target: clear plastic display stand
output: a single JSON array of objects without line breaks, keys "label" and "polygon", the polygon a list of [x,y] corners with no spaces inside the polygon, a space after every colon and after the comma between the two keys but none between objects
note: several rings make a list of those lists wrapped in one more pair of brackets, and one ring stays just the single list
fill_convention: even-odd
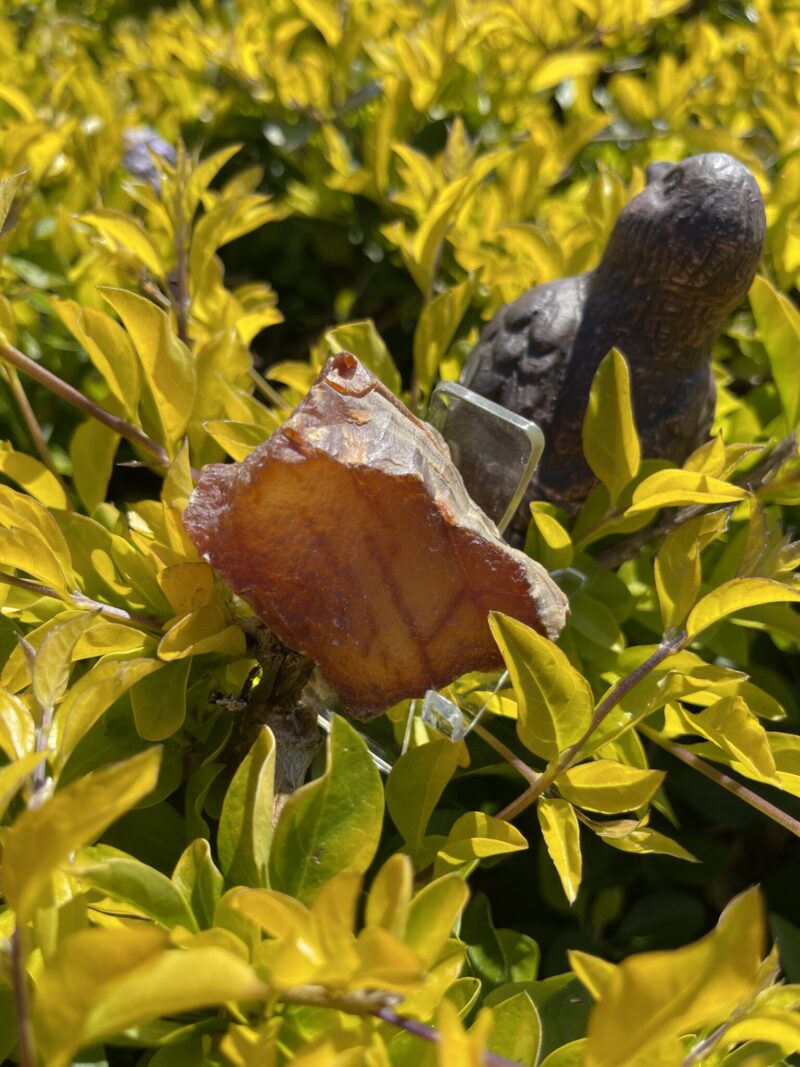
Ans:
[{"label": "clear plastic display stand", "polygon": [[[524,496],[543,451],[544,435],[537,424],[473,392],[457,382],[440,382],[432,393],[427,420],[441,433],[449,448],[454,463],[463,477],[468,494],[495,523],[502,534],[514,516]],[[435,690],[429,690],[424,696],[421,717],[424,722],[455,743],[465,738],[478,722],[492,698],[509,680],[505,671],[499,679],[492,694],[471,720],[458,705]]]},{"label": "clear plastic display stand", "polygon": [[512,519],[523,498],[544,449],[544,435],[536,423],[520,416],[454,382],[441,382],[434,390],[429,405],[428,420],[442,435],[447,443],[454,463],[463,477],[468,494],[496,524],[501,534]]}]

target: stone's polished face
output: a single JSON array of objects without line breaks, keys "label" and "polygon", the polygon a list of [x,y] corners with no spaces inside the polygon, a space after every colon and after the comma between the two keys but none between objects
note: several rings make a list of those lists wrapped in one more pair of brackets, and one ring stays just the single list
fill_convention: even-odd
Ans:
[{"label": "stone's polished face", "polygon": [[488,612],[495,609],[525,622],[554,640],[567,616],[567,599],[539,565],[501,542],[496,528],[469,498],[440,434],[419,421],[349,353],[330,358],[304,400],[281,428],[243,462],[205,467],[184,516],[186,528],[200,551],[285,645],[314,659],[351,714],[367,719],[399,701],[445,685],[466,671],[498,668],[503,664],[487,623]]},{"label": "stone's polished face", "polygon": [[[711,351],[729,313],[743,300],[755,274],[765,235],[765,211],[758,185],[748,169],[729,155],[712,153],[691,157],[678,164],[656,163],[648,169],[649,185],[621,211],[600,264],[595,270],[533,288],[494,315],[467,361],[460,381],[470,389],[539,424],[548,443],[526,499],[546,499],[574,513],[596,482],[583,457],[581,430],[593,377],[603,357],[615,346],[624,354],[630,366],[633,405],[644,458],[664,458],[680,465],[706,438],[714,415],[715,387],[710,367]],[[525,504],[515,519],[514,536],[522,538],[530,516]]]}]

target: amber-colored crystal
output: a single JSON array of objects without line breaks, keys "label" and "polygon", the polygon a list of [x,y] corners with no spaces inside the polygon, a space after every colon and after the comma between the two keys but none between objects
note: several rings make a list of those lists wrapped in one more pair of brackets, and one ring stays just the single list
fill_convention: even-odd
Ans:
[{"label": "amber-colored crystal", "polygon": [[400,700],[442,686],[466,671],[499,667],[502,661],[487,624],[489,610],[503,611],[555,639],[564,624],[568,604],[541,566],[505,545],[494,526],[468,496],[440,434],[417,419],[349,352],[329,358],[315,384],[287,422],[243,462],[205,467],[183,519],[199,550],[286,645],[314,659],[351,714],[367,719]]}]

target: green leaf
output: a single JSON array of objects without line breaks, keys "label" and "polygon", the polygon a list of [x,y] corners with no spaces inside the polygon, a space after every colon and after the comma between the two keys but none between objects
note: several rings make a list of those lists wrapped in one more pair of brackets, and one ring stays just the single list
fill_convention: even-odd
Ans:
[{"label": "green leaf", "polygon": [[782,602],[800,602],[800,591],[775,580],[760,578],[742,578],[728,581],[709,593],[699,601],[689,615],[687,622],[687,634],[691,640],[710,625],[735,612],[764,604]]},{"label": "green leaf", "polygon": [[797,355],[800,350],[800,313],[788,297],[777,291],[765,277],[757,275],[752,284],[749,297],[760,338],[767,353],[789,432],[796,428],[800,417],[800,377],[797,373]]},{"label": "green leaf", "polygon": [[369,319],[350,323],[333,328],[325,333],[325,341],[332,356],[342,351],[352,352],[385,385],[396,395],[400,395],[402,391],[402,383],[400,374],[382,338],[378,332],[373,321]]},{"label": "green leaf", "polygon": [[60,791],[39,807],[24,811],[5,834],[2,881],[4,895],[17,914],[18,923],[22,924],[30,918],[53,873],[66,862],[71,853],[96,839],[120,816],[149,794],[155,788],[161,756],[160,749],[151,749],[124,762],[110,765],[87,775]]},{"label": "green leaf", "polygon": [[267,439],[268,433],[263,427],[253,423],[219,419],[204,421],[203,427],[208,435],[218,444],[222,447],[231,458],[237,461],[243,460]]},{"label": "green leaf", "polygon": [[604,986],[589,1022],[586,1067],[627,1067],[637,1062],[647,1049],[725,1018],[736,1005],[754,993],[759,974],[765,938],[763,907],[758,891],[752,889],[738,897],[725,909],[715,930],[699,941],[674,951],[651,952],[630,956],[618,965]]},{"label": "green leaf", "polygon": [[564,798],[577,806],[593,811],[610,814],[634,810],[649,803],[653,796],[664,781],[665,772],[639,769],[613,760],[600,759],[578,765],[565,771],[556,779],[555,784]]},{"label": "green leaf", "polygon": [[103,1040],[159,1017],[179,1016],[206,1007],[222,1006],[228,1001],[260,999],[267,991],[248,964],[232,953],[216,946],[170,950],[167,932],[141,923],[136,928],[90,929],[73,934],[62,943],[40,978],[35,1005],[35,1030],[42,1055],[48,1067],[67,1067],[78,1048]]},{"label": "green leaf", "polygon": [[439,363],[446,353],[470,302],[474,287],[472,280],[468,280],[459,285],[452,287],[425,304],[418,318],[413,340],[413,361],[419,387],[425,393],[429,392],[439,371]]},{"label": "green leaf", "polygon": [[121,661],[108,661],[97,663],[71,687],[57,708],[53,723],[52,742],[55,753],[55,768],[60,771],[81,740],[108,709],[130,688],[161,667],[159,661],[147,657]]},{"label": "green leaf", "polygon": [[696,471],[675,469],[669,469],[656,472],[643,480],[634,491],[631,505],[625,512],[626,516],[661,508],[732,503],[747,499],[748,494],[745,489]]},{"label": "green leaf", "polygon": [[582,875],[582,860],[579,836],[579,825],[572,805],[565,800],[541,796],[537,804],[537,813],[545,844],[561,881],[562,886],[570,904],[574,903],[579,889]]},{"label": "green leaf", "polygon": [[268,868],[273,829],[273,816],[275,761],[275,740],[270,728],[263,726],[248,754],[237,769],[226,794],[221,813],[217,842],[220,864],[228,886],[269,887]]},{"label": "green leaf", "polygon": [[552,1052],[542,1061],[540,1067],[584,1067],[587,1040],[582,1038],[563,1045]]},{"label": "green leaf", "polygon": [[529,995],[523,990],[501,1001],[492,1003],[493,1026],[487,1049],[525,1067],[536,1067],[541,1043],[541,1025],[538,1012]]},{"label": "green leaf", "polygon": [[82,636],[99,619],[95,613],[80,613],[54,627],[47,635],[37,650],[32,671],[32,684],[33,694],[41,710],[49,712],[66,691],[72,666],[75,647]]},{"label": "green leaf", "polygon": [[448,740],[436,740],[410,749],[396,761],[389,775],[386,785],[386,804],[392,820],[402,836],[412,859],[418,862],[428,822],[457,766],[459,747]]},{"label": "green leaf", "polygon": [[518,703],[517,731],[521,741],[530,751],[548,760],[553,759],[563,750],[579,740],[587,729],[595,707],[590,685],[573,667],[563,652],[551,642],[520,622],[498,613],[492,613],[489,620],[492,631],[511,677]]},{"label": "green leaf", "polygon": [[623,490],[638,472],[641,459],[641,450],[633,414],[628,365],[623,355],[615,347],[605,357],[599,365],[592,384],[582,430],[583,449],[588,465],[608,490],[611,504],[615,506]]},{"label": "green leaf", "polygon": [[186,715],[187,695],[187,686],[191,664],[190,657],[165,664],[153,661],[161,669],[149,672],[135,683],[131,691],[131,699],[137,731],[142,738],[149,741],[159,741],[168,738],[182,726]]},{"label": "green leaf", "polygon": [[124,290],[101,287],[102,294],[120,317],[133,342],[146,380],[152,392],[163,431],[163,442],[170,455],[174,455],[178,443],[186,431],[193,407],[196,385],[195,365],[187,347],[174,335],[168,315],[154,304],[138,295]]},{"label": "green leaf", "polygon": [[213,926],[216,906],[221,898],[224,888],[224,877],[213,862],[209,841],[198,837],[189,845],[179,859],[172,876],[172,881],[181,893],[195,916],[201,928],[206,929]]},{"label": "green leaf", "polygon": [[190,907],[178,888],[162,873],[132,857],[113,857],[96,864],[84,865],[79,856],[68,872],[84,883],[114,899],[128,904],[138,912],[169,930],[179,926],[195,933],[199,928]]},{"label": "green leaf", "polygon": [[270,883],[273,888],[292,895],[304,903],[310,903],[322,885],[335,874],[345,871],[364,872],[372,861],[378,846],[383,820],[384,795],[379,773],[364,741],[350,724],[335,715],[327,745],[327,768],[321,777],[295,791],[286,801],[275,828],[270,860]]}]

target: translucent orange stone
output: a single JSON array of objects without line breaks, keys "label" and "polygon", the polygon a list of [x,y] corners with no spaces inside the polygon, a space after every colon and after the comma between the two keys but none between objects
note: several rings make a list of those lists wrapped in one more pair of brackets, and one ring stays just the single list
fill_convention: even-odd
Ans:
[{"label": "translucent orange stone", "polygon": [[414,417],[352,354],[342,352],[328,360],[307,396],[284,425],[242,462],[205,467],[183,518],[198,549],[285,645],[314,659],[352,716],[370,718],[398,701],[446,684],[467,671],[500,668],[502,661],[487,624],[489,610],[497,610],[525,622],[553,640],[561,632],[567,612],[567,600],[540,565],[502,542],[496,528],[470,499],[440,434]]}]

